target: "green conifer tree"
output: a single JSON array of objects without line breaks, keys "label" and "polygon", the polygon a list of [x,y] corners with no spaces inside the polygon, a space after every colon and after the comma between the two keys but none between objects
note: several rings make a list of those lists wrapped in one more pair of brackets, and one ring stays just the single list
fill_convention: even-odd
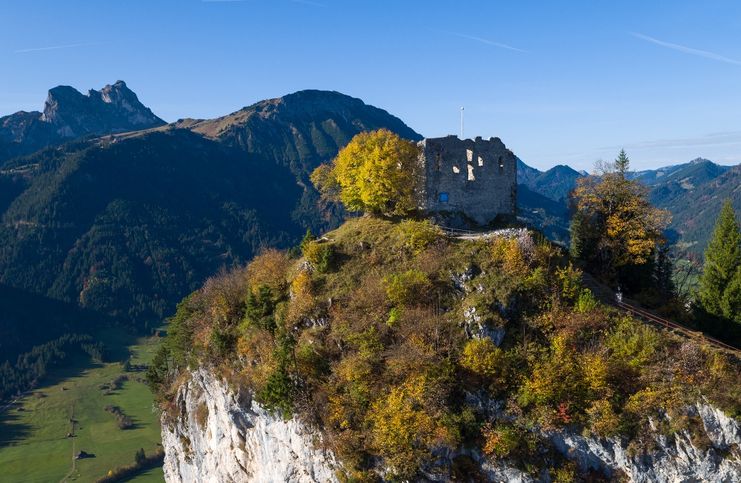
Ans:
[{"label": "green conifer tree", "polygon": [[312,228],[307,228],[305,235],[300,244],[300,246],[302,253],[305,252],[307,246],[316,239],[316,237],[313,233],[311,229]]},{"label": "green conifer tree", "polygon": [[717,220],[713,235],[705,252],[705,260],[703,272],[700,282],[699,296],[700,302],[705,311],[716,316],[730,319],[739,318],[738,309],[741,304],[741,283],[739,271],[741,267],[741,233],[730,199],[724,205]]},{"label": "green conifer tree", "polygon": [[739,265],[733,278],[726,289],[721,300],[721,307],[723,314],[726,318],[735,322],[741,325],[741,265]]},{"label": "green conifer tree", "polygon": [[615,169],[620,175],[624,176],[628,171],[630,162],[626,152],[622,148],[618,154],[618,158],[615,161]]}]

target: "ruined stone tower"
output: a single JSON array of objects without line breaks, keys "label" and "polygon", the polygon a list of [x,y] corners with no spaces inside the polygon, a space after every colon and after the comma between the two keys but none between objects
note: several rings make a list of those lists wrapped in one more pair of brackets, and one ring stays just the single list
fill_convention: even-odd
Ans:
[{"label": "ruined stone tower", "polygon": [[420,159],[424,176],[420,196],[420,208],[429,213],[461,213],[481,226],[487,224],[499,216],[514,217],[516,213],[516,199],[517,177],[516,157],[497,137],[484,140],[480,137],[462,140],[452,135],[445,137],[420,140]]}]

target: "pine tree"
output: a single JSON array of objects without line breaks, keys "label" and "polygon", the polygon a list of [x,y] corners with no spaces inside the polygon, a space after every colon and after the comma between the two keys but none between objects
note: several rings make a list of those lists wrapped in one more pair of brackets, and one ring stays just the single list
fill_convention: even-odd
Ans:
[{"label": "pine tree", "polygon": [[658,247],[656,258],[654,262],[652,282],[658,294],[665,300],[675,296],[675,287],[672,277],[674,269],[672,261],[669,252],[669,248],[666,244]]},{"label": "pine tree", "polygon": [[300,246],[302,253],[305,252],[307,246],[316,239],[316,237],[311,230],[311,228],[307,228],[305,235],[300,244]]},{"label": "pine tree", "polygon": [[720,317],[731,319],[738,318],[738,308],[741,303],[741,281],[735,280],[741,277],[739,270],[741,266],[741,233],[730,199],[724,205],[717,220],[713,235],[705,252],[705,260],[703,272],[700,282],[699,299],[704,310],[710,314]]},{"label": "pine tree", "polygon": [[628,171],[630,162],[628,157],[624,149],[621,149],[618,155],[618,157],[615,161],[615,169],[618,173],[624,177]]},{"label": "pine tree", "polygon": [[733,278],[724,292],[721,302],[721,308],[723,313],[726,318],[735,322],[741,325],[741,264],[737,269]]}]

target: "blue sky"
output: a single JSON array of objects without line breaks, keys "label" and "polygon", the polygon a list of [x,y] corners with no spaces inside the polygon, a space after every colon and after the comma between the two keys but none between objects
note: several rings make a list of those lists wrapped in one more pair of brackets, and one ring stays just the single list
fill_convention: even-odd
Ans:
[{"label": "blue sky", "polygon": [[169,121],[184,117],[216,117],[260,100],[307,88],[338,90],[390,111],[426,137],[459,132],[459,106],[466,106],[466,136],[499,136],[525,162],[543,169],[561,163],[588,170],[597,159],[610,159],[624,146],[637,169],[676,163],[703,156],[725,164],[741,163],[741,1],[593,1],[547,2],[339,0],[0,0],[0,114],[41,108],[47,89],[63,83],[84,90],[122,79],[159,115]]}]

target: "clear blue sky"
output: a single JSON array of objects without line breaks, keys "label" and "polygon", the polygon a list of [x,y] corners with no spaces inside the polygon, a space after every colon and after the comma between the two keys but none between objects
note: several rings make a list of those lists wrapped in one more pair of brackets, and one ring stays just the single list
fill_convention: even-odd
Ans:
[{"label": "clear blue sky", "polygon": [[466,106],[466,136],[498,136],[526,162],[542,169],[561,163],[588,170],[598,158],[611,159],[623,145],[638,169],[680,162],[702,155],[723,164],[741,163],[741,1],[658,1],[584,2],[339,0],[0,0],[0,113],[40,109],[49,87],[65,83],[85,91],[122,78],[159,115],[169,121],[184,117],[216,117],[260,100],[307,88],[338,90],[390,111],[426,137],[459,132],[459,106]]}]

